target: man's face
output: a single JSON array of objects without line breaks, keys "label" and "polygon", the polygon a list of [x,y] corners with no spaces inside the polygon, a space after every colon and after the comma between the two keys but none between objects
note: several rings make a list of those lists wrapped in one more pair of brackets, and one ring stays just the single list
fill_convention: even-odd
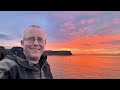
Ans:
[{"label": "man's face", "polygon": [[25,33],[24,34],[24,38],[22,42],[21,40],[21,44],[23,48],[24,53],[27,59],[28,58],[32,60],[37,60],[38,61],[39,60],[41,56],[44,51],[46,43],[45,35],[43,31],[39,29],[42,29],[40,28],[36,28],[30,27],[30,29],[29,27]]}]

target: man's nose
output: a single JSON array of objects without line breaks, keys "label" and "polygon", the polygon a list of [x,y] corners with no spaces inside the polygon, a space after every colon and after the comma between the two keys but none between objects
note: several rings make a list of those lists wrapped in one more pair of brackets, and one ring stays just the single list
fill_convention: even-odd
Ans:
[{"label": "man's nose", "polygon": [[33,44],[35,45],[39,45],[39,44],[36,38]]}]

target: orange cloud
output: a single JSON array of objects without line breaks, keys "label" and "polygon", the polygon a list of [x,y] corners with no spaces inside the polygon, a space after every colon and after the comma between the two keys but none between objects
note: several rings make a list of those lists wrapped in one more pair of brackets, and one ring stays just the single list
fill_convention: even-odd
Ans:
[{"label": "orange cloud", "polygon": [[76,36],[72,37],[73,38],[65,42],[59,43],[47,43],[47,48],[45,49],[61,50],[59,49],[65,48],[67,51],[67,49],[70,50],[75,53],[98,53],[107,52],[108,49],[111,49],[116,47],[117,46],[119,47],[120,45],[118,44],[114,45],[116,44],[108,43],[104,43],[103,45],[103,42],[108,42],[118,40],[120,40],[120,34],[115,35],[117,34],[113,35],[105,36],[96,36],[84,38],[77,38]]}]

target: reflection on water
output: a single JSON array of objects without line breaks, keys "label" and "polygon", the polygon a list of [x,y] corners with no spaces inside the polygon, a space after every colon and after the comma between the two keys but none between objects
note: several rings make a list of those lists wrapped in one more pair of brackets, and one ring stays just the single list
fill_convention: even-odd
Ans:
[{"label": "reflection on water", "polygon": [[53,74],[54,79],[120,79],[120,56],[105,56],[89,55],[76,55],[72,56],[48,56],[48,61],[50,65],[51,69],[51,70]]}]

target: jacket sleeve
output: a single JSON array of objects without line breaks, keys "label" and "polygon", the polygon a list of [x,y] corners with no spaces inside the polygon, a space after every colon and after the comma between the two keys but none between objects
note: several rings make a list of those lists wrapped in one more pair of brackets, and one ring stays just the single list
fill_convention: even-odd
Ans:
[{"label": "jacket sleeve", "polygon": [[6,59],[4,59],[0,61],[0,79],[9,79],[9,75],[10,77],[9,73],[6,72],[9,72],[11,68],[15,65],[17,65],[15,64],[17,63],[12,60]]}]

